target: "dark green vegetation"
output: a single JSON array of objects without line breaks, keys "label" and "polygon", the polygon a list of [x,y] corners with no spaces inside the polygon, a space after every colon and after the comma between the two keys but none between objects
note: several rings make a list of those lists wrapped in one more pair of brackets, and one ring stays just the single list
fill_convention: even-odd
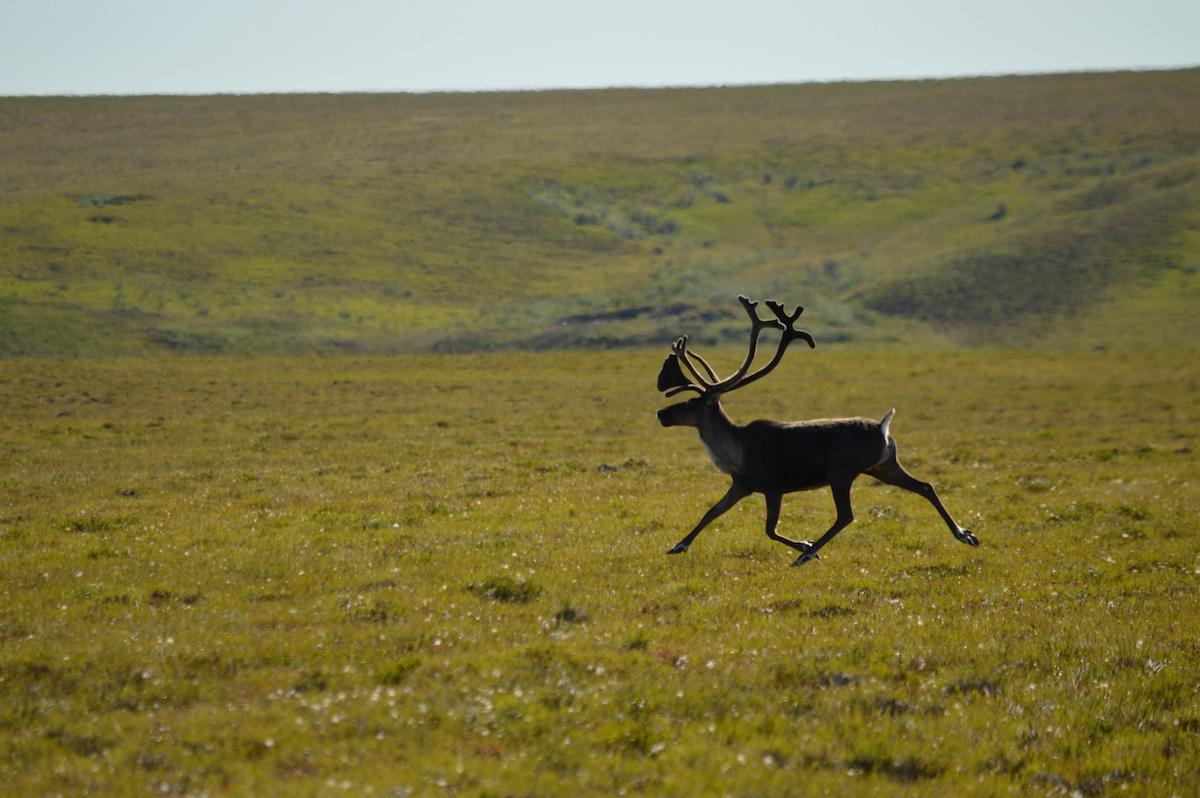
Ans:
[{"label": "dark green vegetation", "polygon": [[1105,346],[1193,340],[1198,333],[1200,247],[1200,70],[905,83],[471,95],[0,99],[0,353],[54,355],[171,352],[453,351],[495,347],[610,346],[661,342],[684,324],[706,342],[742,334],[733,294],[779,295],[808,305],[822,341]]},{"label": "dark green vegetation", "polygon": [[[657,428],[652,383],[662,351],[276,359],[0,360],[0,783],[13,794],[140,794],[613,795],[1195,795],[1200,788],[1200,543],[1197,538],[1198,377],[1194,350],[1039,353],[866,352],[837,347],[792,352],[772,377],[728,402],[734,417],[899,413],[892,427],[911,470],[934,481],[954,514],[982,537],[980,550],[956,543],[923,499],[862,479],[854,492],[858,521],[828,547],[821,562],[791,569],[792,552],[764,537],[761,501],[745,501],[677,558],[663,554],[725,488],[689,432]],[[829,524],[834,509],[824,491],[785,499],[782,531],[809,537]],[[712,357],[721,369],[741,356],[731,348]]]}]

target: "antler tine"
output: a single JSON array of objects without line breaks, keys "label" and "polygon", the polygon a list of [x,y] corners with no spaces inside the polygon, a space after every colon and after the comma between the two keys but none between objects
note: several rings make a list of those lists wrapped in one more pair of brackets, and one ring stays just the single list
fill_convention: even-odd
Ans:
[{"label": "antler tine", "polygon": [[801,339],[806,341],[811,348],[815,348],[815,341],[807,331],[794,329],[794,323],[804,311],[803,306],[797,306],[795,311],[791,314],[787,314],[783,305],[770,299],[766,303],[784,326],[784,337],[790,340]]},{"label": "antler tine", "polygon": [[793,314],[787,314],[783,305],[775,300],[766,300],[765,303],[768,307],[785,327],[790,329],[794,323],[804,311],[803,306],[798,306]]},{"label": "antler tine", "polygon": [[706,373],[709,379],[714,383],[719,382],[714,371],[704,358],[697,353],[687,350],[687,356],[691,359],[693,359],[699,363]]},{"label": "antler tine", "polygon": [[[678,360],[692,375],[701,393],[705,393],[713,388],[716,383],[715,374],[704,359],[687,349],[688,336],[684,335],[676,339],[671,348]],[[711,380],[703,378],[692,363],[692,358],[699,360]]]},{"label": "antler tine", "polygon": [[665,397],[672,397],[682,392],[691,390],[696,392],[701,395],[704,395],[705,391],[697,385],[683,385],[672,388],[665,392]]},{"label": "antler tine", "polygon": [[806,341],[811,348],[815,348],[815,341],[807,331],[794,329],[794,324],[805,309],[799,305],[792,314],[787,313],[783,305],[773,300],[768,300],[764,302],[776,317],[778,328],[782,330],[780,341],[776,352],[772,359],[764,367],[753,374],[742,379],[725,391],[732,390],[743,387],[764,376],[776,367],[781,360],[788,346],[793,340],[800,339]]},{"label": "antler tine", "polygon": [[[781,322],[774,320],[764,320],[759,317],[756,309],[759,302],[740,294],[737,298],[750,317],[755,328],[760,328],[771,327],[779,329],[785,328]],[[778,306],[778,304],[772,300],[766,300],[767,307]]]}]

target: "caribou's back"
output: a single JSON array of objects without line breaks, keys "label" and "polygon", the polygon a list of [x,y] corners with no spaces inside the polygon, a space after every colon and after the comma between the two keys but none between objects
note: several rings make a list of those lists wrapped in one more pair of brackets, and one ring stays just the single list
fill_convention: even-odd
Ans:
[{"label": "caribou's back", "polygon": [[840,418],[787,422],[757,420],[744,426],[745,465],[740,477],[754,490],[766,493],[782,493],[820,488],[828,485],[831,474],[860,473],[878,464],[886,456],[887,442],[879,421],[866,418]]}]

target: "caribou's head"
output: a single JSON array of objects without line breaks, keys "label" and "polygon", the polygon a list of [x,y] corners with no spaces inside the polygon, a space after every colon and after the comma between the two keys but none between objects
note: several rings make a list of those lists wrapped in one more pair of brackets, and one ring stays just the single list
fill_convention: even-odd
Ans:
[{"label": "caribou's head", "polygon": [[[794,324],[804,310],[799,306],[790,315],[780,303],[770,300],[764,302],[775,318],[765,320],[760,318],[756,309],[758,302],[739,295],[739,301],[751,319],[751,334],[748,352],[742,366],[727,379],[719,379],[703,357],[687,349],[687,335],[675,340],[658,376],[657,386],[668,398],[686,391],[693,391],[699,395],[691,399],[671,405],[658,411],[657,416],[663,426],[699,426],[707,416],[717,409],[721,396],[751,383],[769,373],[781,360],[789,344],[796,339],[805,340],[811,348],[816,346],[812,336],[805,331],[795,329]],[[760,333],[767,328],[781,330],[781,336],[775,355],[767,365],[752,374],[747,375],[755,357]]]}]

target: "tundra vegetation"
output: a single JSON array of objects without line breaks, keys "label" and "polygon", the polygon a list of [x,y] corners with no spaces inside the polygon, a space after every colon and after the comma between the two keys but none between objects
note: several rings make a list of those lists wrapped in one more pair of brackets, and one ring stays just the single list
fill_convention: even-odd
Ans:
[{"label": "tundra vegetation", "polygon": [[[1199,71],[890,84],[498,95],[0,99],[0,437],[0,791],[8,794],[743,795],[1193,795],[1200,791],[1200,585],[1197,326]],[[746,328],[731,301],[738,292],[801,303],[818,348],[796,347],[770,376],[726,402],[734,420],[897,413],[891,424],[908,464],[982,540],[978,550],[957,543],[924,498],[862,478],[854,486],[855,524],[803,569],[764,534],[762,504],[748,499],[717,521],[682,558],[663,553],[727,487],[688,430],[659,428],[655,376],[674,336],[688,332],[721,374],[742,360]],[[786,496],[779,531],[811,540],[833,520],[823,491]]]},{"label": "tundra vegetation", "polygon": [[[924,498],[864,479],[855,484],[856,521],[817,562],[791,569],[791,554],[764,536],[761,503],[746,500],[715,524],[684,558],[662,554],[726,487],[687,431],[657,427],[654,377],[661,351],[323,358],[28,360],[0,361],[3,469],[0,514],[0,781],[16,794],[170,793],[545,794],[878,794],[1193,794],[1200,785],[1200,636],[1195,353],[1163,350],[1073,353],[882,353],[821,348],[794,352],[774,376],[728,402],[735,418],[871,413],[894,403],[909,465],[937,482],[943,498],[983,541],[979,550],[956,543]],[[781,531],[811,538],[833,518],[827,493],[786,496]]]}]

